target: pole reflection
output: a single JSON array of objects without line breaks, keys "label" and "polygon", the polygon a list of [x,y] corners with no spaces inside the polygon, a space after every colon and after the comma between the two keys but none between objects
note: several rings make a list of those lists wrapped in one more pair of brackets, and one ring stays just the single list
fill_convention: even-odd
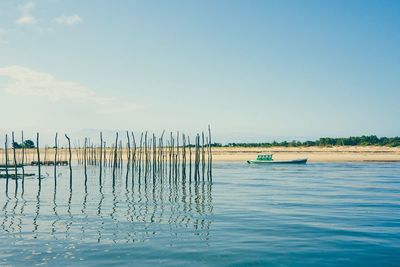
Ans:
[{"label": "pole reflection", "polygon": [[[116,172],[115,183],[110,171],[104,168],[100,175],[98,170],[87,170],[88,179],[87,183],[82,169],[74,170],[74,183],[72,188],[69,187],[69,179],[58,179],[56,187],[54,179],[43,179],[41,186],[34,191],[35,179],[29,179],[25,181],[26,185],[24,193],[13,197],[3,196],[0,201],[2,215],[0,231],[9,235],[18,234],[19,238],[50,240],[80,240],[84,242],[111,243],[135,243],[162,236],[174,236],[187,235],[204,240],[208,240],[210,234],[211,218],[213,214],[212,195],[212,181],[206,181],[175,178],[169,179],[165,177],[142,177],[141,182],[138,173],[128,184],[125,172]],[[67,173],[69,169],[60,167],[57,171]],[[164,175],[165,172],[156,170],[156,175]]]}]

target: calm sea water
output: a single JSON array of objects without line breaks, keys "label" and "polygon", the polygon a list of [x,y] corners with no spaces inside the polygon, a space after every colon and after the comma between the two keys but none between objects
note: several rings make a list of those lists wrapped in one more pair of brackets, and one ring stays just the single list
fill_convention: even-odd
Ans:
[{"label": "calm sea water", "polygon": [[83,171],[81,167],[74,167],[73,190],[69,191],[69,176],[68,167],[59,167],[56,190],[54,186],[53,168],[44,168],[43,173],[50,176],[42,180],[42,186],[39,191],[37,179],[26,179],[23,197],[20,184],[16,195],[11,179],[8,197],[4,194],[5,180],[1,178],[0,215],[0,266],[50,265],[55,266],[105,266],[109,265],[144,266],[252,266],[400,266],[400,163],[340,163],[310,164],[299,166],[251,166],[239,163],[214,163],[213,182],[185,183],[157,179],[131,183],[126,186],[124,172],[120,173],[113,188],[111,170],[105,170],[101,187],[99,183],[99,173],[96,167],[89,170],[87,187],[85,191]]}]

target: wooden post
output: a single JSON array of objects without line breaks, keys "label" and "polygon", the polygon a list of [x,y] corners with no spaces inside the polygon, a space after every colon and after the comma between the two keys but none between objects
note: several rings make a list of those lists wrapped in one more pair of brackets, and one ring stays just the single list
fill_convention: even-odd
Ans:
[{"label": "wooden post", "polygon": [[182,134],[182,178],[185,179],[186,177],[186,138],[185,134]]},{"label": "wooden post", "polygon": [[15,179],[16,187],[15,189],[17,193],[18,185],[17,168],[16,151],[15,145],[14,132],[12,132],[12,137],[13,153],[14,167],[15,175]]},{"label": "wooden post", "polygon": [[190,138],[188,135],[188,139],[189,153],[189,181],[191,181],[192,171],[192,152],[191,147]]},{"label": "wooden post", "polygon": [[200,178],[200,167],[201,155],[200,140],[200,134],[198,134],[197,139],[198,137],[197,154],[198,152],[197,163],[197,167],[198,165],[197,170],[198,174],[197,176],[199,180]]},{"label": "wooden post", "polygon": [[65,136],[68,141],[69,157],[69,162],[70,178],[70,188],[72,191],[72,157],[71,144],[70,139],[67,135],[66,133]]},{"label": "wooden post", "polygon": [[179,176],[179,167],[180,157],[179,142],[179,131],[177,131],[177,137],[176,135],[177,141],[177,152],[176,159],[177,159],[175,163],[177,165],[175,166],[176,172],[176,177]]},{"label": "wooden post", "polygon": [[160,176],[160,179],[162,179],[163,167],[163,136],[165,132],[165,130],[163,130],[161,137],[159,139],[158,157],[158,163],[157,170]]},{"label": "wooden post", "polygon": [[153,182],[154,182],[156,170],[156,138],[153,132],[153,149],[152,147],[153,151],[152,150],[153,157],[152,164],[153,166],[152,165],[153,177]]},{"label": "wooden post", "polygon": [[163,130],[160,140],[161,146],[160,155],[160,159],[161,177],[163,176],[164,162],[164,144],[163,139],[165,131],[166,130]]},{"label": "wooden post", "polygon": [[22,192],[24,192],[24,181],[25,171],[24,167],[25,159],[25,149],[24,138],[23,131],[21,132],[22,146],[22,163],[21,161],[22,165]]},{"label": "wooden post", "polygon": [[[136,163],[136,144],[134,134],[135,133],[131,132],[133,144],[133,154],[131,166],[132,172],[132,179],[134,178],[134,174]],[[133,184],[133,179],[132,182]]]},{"label": "wooden post", "polygon": [[113,172],[113,186],[115,186],[115,172],[117,164],[117,162],[118,158],[117,160],[118,153],[117,155],[118,141],[118,133],[117,131],[116,136],[114,151],[114,155]]},{"label": "wooden post", "polygon": [[205,141],[204,132],[202,132],[202,145],[201,150],[202,166],[202,178],[204,181],[205,165],[205,148],[204,150]]},{"label": "wooden post", "polygon": [[171,180],[172,172],[172,158],[173,144],[173,140],[172,131],[170,134],[169,151],[169,181]]},{"label": "wooden post", "polygon": [[6,176],[6,193],[8,196],[8,186],[9,180],[8,163],[8,136],[6,133],[5,140],[5,160]]},{"label": "wooden post", "polygon": [[85,186],[87,182],[87,139],[85,136],[84,145],[84,170],[85,182]]},{"label": "wooden post", "polygon": [[131,164],[131,151],[130,138],[129,133],[130,132],[126,131],[127,139],[127,164],[126,181],[126,187],[128,184],[128,177]]},{"label": "wooden post", "polygon": [[145,143],[145,177],[147,176],[148,164],[148,160],[147,145],[147,130],[145,133],[144,145]]},{"label": "wooden post", "polygon": [[194,181],[197,181],[197,144],[198,146],[197,139],[197,135],[196,133],[195,142],[195,152],[194,167]]},{"label": "wooden post", "polygon": [[139,158],[138,167],[139,181],[139,185],[140,183],[141,169],[142,153],[142,143],[143,131],[141,134],[139,145]]},{"label": "wooden post", "polygon": [[99,161],[100,165],[100,168],[99,181],[100,186],[102,182],[102,171],[103,155],[103,143],[102,132],[100,132],[100,163]]},{"label": "wooden post", "polygon": [[200,143],[200,137],[198,133],[196,136],[196,140],[195,157],[195,181],[197,182],[199,178],[200,174],[199,171],[200,155],[199,145]]},{"label": "wooden post", "polygon": [[208,125],[208,129],[209,135],[208,139],[209,143],[208,145],[209,149],[209,158],[208,156],[209,161],[208,166],[209,164],[209,179],[212,180],[212,158],[211,141],[211,132],[210,125]]},{"label": "wooden post", "polygon": [[56,181],[57,177],[57,161],[58,145],[58,133],[56,133],[55,138],[55,149],[54,164],[54,178]]},{"label": "wooden post", "polygon": [[37,133],[37,138],[36,142],[37,146],[37,152],[38,168],[39,184],[39,188],[41,185],[41,169],[40,154],[39,138],[39,133]]}]

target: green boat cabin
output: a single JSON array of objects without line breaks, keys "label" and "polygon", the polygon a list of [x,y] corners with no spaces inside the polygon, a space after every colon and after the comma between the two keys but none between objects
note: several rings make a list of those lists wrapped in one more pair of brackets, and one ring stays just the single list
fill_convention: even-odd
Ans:
[{"label": "green boat cabin", "polygon": [[257,156],[257,160],[266,161],[270,161],[274,160],[272,158],[272,154],[261,154]]}]

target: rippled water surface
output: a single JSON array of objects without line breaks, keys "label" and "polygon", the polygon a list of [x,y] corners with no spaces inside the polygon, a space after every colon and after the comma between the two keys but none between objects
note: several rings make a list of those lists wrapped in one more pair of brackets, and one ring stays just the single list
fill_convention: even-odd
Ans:
[{"label": "rippled water surface", "polygon": [[102,183],[100,187],[98,167],[89,169],[86,189],[82,167],[74,167],[72,192],[69,187],[69,167],[58,167],[57,188],[54,184],[53,167],[42,169],[46,176],[39,191],[37,179],[26,177],[24,195],[20,184],[15,195],[15,180],[9,180],[8,198],[5,193],[5,179],[1,179],[0,214],[0,265],[24,266],[28,265],[77,266],[125,265],[202,266],[251,266],[400,266],[400,163],[340,163],[311,164],[299,166],[250,166],[239,163],[215,163],[213,167],[213,181],[192,182],[172,179],[134,178],[133,184],[129,174],[127,186],[125,172],[120,172],[113,188],[111,170],[107,168],[102,176]]}]

